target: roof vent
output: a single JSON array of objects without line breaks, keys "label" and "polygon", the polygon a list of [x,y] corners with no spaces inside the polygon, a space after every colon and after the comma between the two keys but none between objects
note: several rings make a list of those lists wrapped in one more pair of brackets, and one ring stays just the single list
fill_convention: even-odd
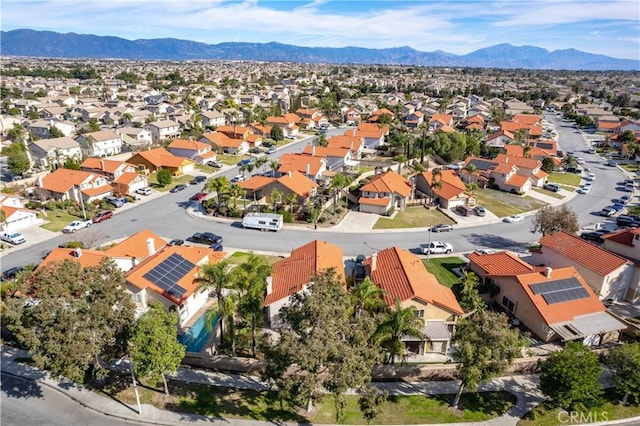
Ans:
[{"label": "roof vent", "polygon": [[72,255],[77,258],[80,258],[82,255],[82,251],[80,247],[74,249]]},{"label": "roof vent", "polygon": [[546,267],[545,270],[545,277],[550,278],[551,278],[552,274],[552,268],[550,267]]}]

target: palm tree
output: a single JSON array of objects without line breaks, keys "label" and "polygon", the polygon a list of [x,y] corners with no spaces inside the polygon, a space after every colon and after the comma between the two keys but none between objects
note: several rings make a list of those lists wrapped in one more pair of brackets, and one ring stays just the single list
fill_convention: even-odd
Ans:
[{"label": "palm tree", "polygon": [[290,206],[290,213],[293,214],[293,205],[297,202],[298,198],[297,194],[293,192],[291,192],[286,195],[285,200]]},{"label": "palm tree", "polygon": [[198,285],[198,289],[203,289],[214,290],[218,303],[222,298],[222,291],[224,287],[228,287],[233,283],[234,279],[229,260],[226,259],[214,264],[208,263],[202,266],[196,279]]},{"label": "palm tree", "polygon": [[251,163],[246,164],[246,169],[250,177],[252,176],[252,173],[256,166],[254,163],[250,162]]},{"label": "palm tree", "polygon": [[271,202],[273,202],[274,206],[274,212],[277,212],[277,203],[281,201],[282,199],[282,195],[283,195],[280,191],[275,188],[271,191],[270,196]]},{"label": "palm tree", "polygon": [[272,172],[272,177],[275,177],[275,173],[279,165],[279,162],[276,160],[270,160],[268,164],[268,165]]},{"label": "palm tree", "polygon": [[367,312],[371,314],[375,314],[381,311],[385,304],[383,299],[384,291],[379,287],[367,276],[360,284],[356,286],[350,294],[354,308],[354,316],[359,317],[363,312]]},{"label": "palm tree", "polygon": [[205,189],[209,192],[216,192],[219,207],[221,204],[221,197],[223,192],[228,188],[229,188],[230,184],[229,180],[224,176],[220,176],[209,180],[205,185]]},{"label": "palm tree", "polygon": [[217,306],[210,308],[207,312],[205,322],[206,320],[207,327],[210,327],[216,317],[219,317],[220,333],[221,344],[225,345],[225,322],[227,326],[229,337],[231,341],[231,346],[232,356],[235,356],[235,319],[238,308],[238,295],[235,293],[230,293],[219,300]]},{"label": "palm tree", "polygon": [[233,201],[233,208],[236,209],[237,205],[237,198],[238,198],[244,195],[245,191],[242,187],[236,184],[233,184],[229,187],[228,194],[232,199]]},{"label": "palm tree", "polygon": [[400,301],[396,298],[394,307],[387,312],[384,319],[379,325],[374,336],[379,341],[381,346],[388,354],[391,364],[394,364],[397,356],[404,356],[406,347],[402,339],[405,335],[420,338],[422,341],[425,337],[421,330],[424,325],[423,319],[417,316],[415,311],[412,307],[404,308],[401,306]]},{"label": "palm tree", "polygon": [[248,169],[248,164],[244,164],[239,167],[239,171],[241,172],[243,177],[245,176],[245,173]]},{"label": "palm tree", "polygon": [[437,188],[441,188],[442,187],[442,183],[441,179],[442,177],[442,173],[440,168],[434,168],[432,171],[432,176],[430,185],[431,195],[432,200],[431,198],[432,205],[435,201],[436,197],[435,189]]},{"label": "palm tree", "polygon": [[525,145],[523,148],[523,157],[526,158],[530,158],[530,153],[532,149],[531,145]]},{"label": "palm tree", "polygon": [[[265,166],[269,161],[270,160],[266,157],[259,157],[255,162],[256,169],[259,170],[261,166],[262,167]],[[262,171],[266,173],[266,166],[264,170]]]}]

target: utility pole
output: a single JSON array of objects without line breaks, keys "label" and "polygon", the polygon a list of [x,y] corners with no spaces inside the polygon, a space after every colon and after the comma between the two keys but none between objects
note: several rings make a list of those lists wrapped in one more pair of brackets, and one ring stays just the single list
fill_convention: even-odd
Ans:
[{"label": "utility pole", "polygon": [[86,212],[83,200],[83,198],[82,194],[77,185],[74,185],[74,187],[76,191],[76,195],[79,199],[82,209],[84,219],[86,220],[87,218]]}]

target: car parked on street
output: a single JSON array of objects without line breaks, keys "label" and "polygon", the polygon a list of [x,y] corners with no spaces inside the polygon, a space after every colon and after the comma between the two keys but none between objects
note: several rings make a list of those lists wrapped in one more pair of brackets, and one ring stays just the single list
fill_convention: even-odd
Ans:
[{"label": "car parked on street", "polygon": [[175,186],[169,191],[172,193],[176,193],[180,191],[184,190],[188,187],[184,184],[179,184]]},{"label": "car parked on street", "polygon": [[449,254],[454,250],[451,244],[438,241],[433,241],[430,243],[420,245],[420,252],[423,254]]},{"label": "car parked on street", "polygon": [[221,168],[223,167],[222,163],[221,163],[217,160],[211,160],[206,163],[207,167],[208,166],[216,168]]},{"label": "car parked on street", "polygon": [[503,221],[507,223],[515,223],[520,222],[524,220],[524,217],[520,215],[516,214],[512,215],[511,215],[504,218]]},{"label": "car parked on street", "polygon": [[117,208],[119,208],[123,206],[123,204],[121,200],[114,196],[106,196],[102,199],[106,202],[112,205]]},{"label": "car parked on street", "polygon": [[476,206],[474,210],[475,210],[476,215],[481,216],[479,217],[484,217],[486,214],[486,210],[484,207],[480,206]]},{"label": "car parked on street", "polygon": [[606,166],[612,167],[616,167],[617,165],[616,161],[612,160],[607,160],[605,163]]},{"label": "car parked on street", "polygon": [[554,183],[545,183],[543,187],[545,189],[554,192],[558,192],[560,191],[560,187],[558,184]]},{"label": "car parked on street", "polygon": [[616,212],[616,210],[611,206],[606,206],[599,212],[600,216],[610,217],[614,215]]},{"label": "car parked on street", "polygon": [[592,187],[591,184],[586,184],[579,188],[578,188],[577,192],[581,194],[588,194],[590,191]]},{"label": "car parked on street", "polygon": [[449,232],[453,230],[453,228],[451,225],[445,224],[438,224],[432,227],[431,228],[431,232]]},{"label": "car parked on street", "polygon": [[193,201],[200,201],[202,200],[208,196],[208,193],[204,192],[199,192],[195,194],[191,197],[192,202]]},{"label": "car parked on street", "polygon": [[566,168],[565,167],[565,172],[569,173],[580,174],[582,173],[582,170],[578,168],[571,166]]},{"label": "car parked on street", "polygon": [[267,148],[266,153],[267,154],[272,154],[276,152],[276,148],[272,146],[272,147]]},{"label": "car parked on street", "polygon": [[589,173],[586,178],[586,180],[591,182],[595,180],[595,174],[593,173]]},{"label": "car parked on street", "polygon": [[23,266],[19,266],[17,267],[13,267],[6,270],[1,273],[0,277],[0,281],[12,281],[17,279],[18,274],[27,269]]},{"label": "car parked on street", "polygon": [[23,234],[19,232],[11,231],[7,232],[4,232],[0,233],[0,238],[1,240],[9,243],[14,245],[18,245],[26,242],[27,241]]},{"label": "car parked on street", "polygon": [[207,179],[207,177],[202,175],[199,175],[195,177],[188,183],[191,185],[196,185],[200,183],[205,182]]},{"label": "car parked on street", "polygon": [[583,239],[596,242],[598,243],[602,243],[603,241],[602,236],[607,234],[610,231],[599,229],[601,230],[590,231],[581,233],[580,236]]},{"label": "car parked on street", "polygon": [[235,175],[230,181],[232,184],[240,182],[243,182],[245,179],[244,175]]},{"label": "car parked on street", "polygon": [[93,223],[91,219],[88,220],[81,220],[73,221],[62,229],[63,234],[64,233],[74,233],[78,231],[79,230],[90,227]]},{"label": "car parked on street", "polygon": [[111,218],[112,216],[113,218],[113,212],[109,210],[104,210],[99,212],[92,218],[92,222],[94,223],[98,223]]},{"label": "car parked on street", "polygon": [[222,244],[223,238],[215,233],[207,232],[203,232],[201,233],[195,233],[191,236],[190,240],[194,242],[199,243],[210,245],[215,244]]},{"label": "car parked on street", "polygon": [[167,244],[167,245],[174,246],[181,246],[184,244],[184,240],[180,239],[171,239]]},{"label": "car parked on street", "polygon": [[137,194],[146,196],[151,195],[152,191],[151,188],[147,187],[142,187],[144,188],[140,188],[135,191]]}]

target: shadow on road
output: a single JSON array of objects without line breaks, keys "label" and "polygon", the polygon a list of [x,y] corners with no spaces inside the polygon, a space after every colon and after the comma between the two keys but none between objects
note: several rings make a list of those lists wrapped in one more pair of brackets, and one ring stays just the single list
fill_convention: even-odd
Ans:
[{"label": "shadow on road", "polygon": [[485,234],[471,233],[473,234],[464,235],[469,242],[479,247],[484,247],[503,250],[518,251],[526,251],[528,247],[528,244],[515,241],[501,236],[489,234]]},{"label": "shadow on road", "polygon": [[3,372],[2,373],[2,379],[0,385],[1,391],[8,397],[25,399],[34,398],[43,398],[42,390],[39,384],[35,381],[16,376]]}]

